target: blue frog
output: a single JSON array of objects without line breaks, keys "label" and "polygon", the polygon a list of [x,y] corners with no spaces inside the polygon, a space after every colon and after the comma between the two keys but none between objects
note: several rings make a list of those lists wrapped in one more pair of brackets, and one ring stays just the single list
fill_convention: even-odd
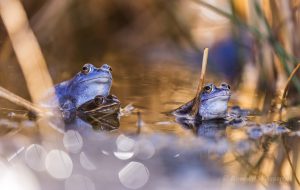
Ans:
[{"label": "blue frog", "polygon": [[[205,120],[216,119],[225,118],[227,113],[228,104],[231,94],[229,85],[225,83],[220,83],[222,84],[218,87],[211,83],[204,86],[201,92],[199,102],[200,100],[198,115],[201,120]],[[176,109],[173,113],[176,116],[181,117],[185,117],[189,114],[190,114],[194,103],[194,99],[180,107]]]},{"label": "blue frog", "polygon": [[112,83],[112,73],[111,75],[112,70],[109,65],[105,64],[98,68],[91,64],[85,64],[82,68],[82,70],[78,73],[70,80],[60,83],[55,86],[55,92],[58,102],[62,106],[68,101],[72,103],[76,107],[78,107],[84,103],[92,99],[97,95],[104,96],[109,96],[110,90]]},{"label": "blue frog", "polygon": [[[93,99],[97,96],[101,96],[105,97],[109,95],[112,84],[112,70],[109,65],[105,64],[98,68],[93,65],[88,63],[83,66],[80,72],[79,72],[71,79],[60,83],[54,86],[53,91],[49,91],[52,92],[44,98],[47,99],[42,101],[41,105],[50,108],[57,108],[57,107],[61,110],[64,120],[73,120],[74,118],[72,115],[76,114],[76,109],[81,105]],[[55,97],[52,95],[55,94]]]}]

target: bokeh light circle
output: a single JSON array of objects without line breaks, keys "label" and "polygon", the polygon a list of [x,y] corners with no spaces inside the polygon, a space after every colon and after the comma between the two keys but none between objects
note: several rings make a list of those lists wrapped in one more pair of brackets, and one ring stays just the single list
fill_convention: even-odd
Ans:
[{"label": "bokeh light circle", "polygon": [[65,181],[65,190],[96,190],[94,182],[89,178],[85,176],[77,174],[76,174],[74,175],[73,175]]},{"label": "bokeh light circle", "polygon": [[69,177],[70,177],[71,174],[73,169],[73,163],[71,159],[68,154],[63,151],[59,150],[52,150],[47,154],[46,158],[45,163],[47,171],[52,177],[59,179],[65,179]]},{"label": "bokeh light circle", "polygon": [[33,169],[37,171],[44,171],[45,169],[45,161],[47,153],[45,149],[40,145],[36,144],[32,144],[26,149],[25,156],[25,161],[28,166]]},{"label": "bokeh light circle", "polygon": [[82,167],[87,170],[96,170],[96,166],[95,165],[87,156],[84,152],[81,152],[80,155],[80,162]]},{"label": "bokeh light circle", "polygon": [[146,184],[149,179],[150,176],[149,171],[142,163],[138,162],[129,162],[125,167],[121,169],[118,175],[119,177],[120,182],[126,187],[130,189],[137,189],[142,187]]},{"label": "bokeh light circle", "polygon": [[81,136],[78,131],[73,130],[69,130],[64,134],[63,141],[64,147],[65,147],[67,151],[72,153],[76,153],[80,152],[81,149],[83,145],[83,140]]}]

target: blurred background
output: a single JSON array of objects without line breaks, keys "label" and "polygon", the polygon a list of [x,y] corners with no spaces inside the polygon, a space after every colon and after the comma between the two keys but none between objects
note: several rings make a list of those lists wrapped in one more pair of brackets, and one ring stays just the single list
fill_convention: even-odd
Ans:
[{"label": "blurred background", "polygon": [[[24,161],[32,170],[30,180],[35,179],[31,184],[40,184],[51,189],[55,188],[76,189],[75,182],[82,178],[95,189],[95,185],[101,187],[106,185],[112,189],[135,189],[139,188],[152,189],[159,186],[163,189],[199,189],[196,187],[222,187],[229,189],[241,183],[245,187],[252,188],[297,189],[300,183],[297,177],[300,173],[299,158],[299,103],[300,85],[299,74],[295,75],[289,86],[287,102],[283,102],[291,111],[283,112],[284,117],[262,115],[250,119],[260,122],[277,122],[269,125],[252,124],[246,127],[226,126],[214,123],[202,124],[189,130],[178,124],[164,113],[176,108],[195,97],[201,68],[203,48],[209,48],[208,67],[205,78],[205,82],[213,82],[217,85],[224,81],[231,85],[232,95],[229,106],[238,105],[245,109],[256,110],[260,113],[266,114],[279,109],[281,102],[281,98],[289,77],[299,62],[300,52],[300,0],[162,0],[146,0],[140,1],[126,0],[22,0],[0,0],[0,85],[24,98],[35,102],[34,93],[50,85],[52,80],[54,84],[71,79],[85,63],[92,63],[98,67],[107,62],[113,69],[113,84],[111,93],[116,95],[124,106],[131,103],[141,112],[140,118],[133,114],[128,117],[122,117],[119,130],[111,134],[94,133],[88,141],[82,142],[76,154],[69,150],[68,142],[63,144],[62,139],[66,137],[53,131],[41,133],[34,122],[32,128],[27,128],[27,123],[14,123],[14,128],[23,127],[11,136],[0,138],[0,156],[9,160]],[[51,167],[45,169],[53,178],[35,168],[35,163],[30,162],[32,157],[42,164],[42,159],[32,152],[37,149],[46,155],[54,147],[68,152],[74,163],[74,169],[80,176],[62,176],[65,181],[57,180],[59,173],[51,173]],[[121,139],[142,148],[146,147],[146,155],[151,154],[148,159],[133,156],[125,159],[115,156],[115,142]],[[130,162],[140,172],[142,177],[137,179],[122,179],[119,172],[129,161],[140,161],[147,166],[146,170],[138,163]],[[136,133],[138,120],[143,125],[143,134],[136,139],[126,138],[123,134],[131,135]],[[16,109],[15,105],[0,98],[1,109],[11,108]],[[291,131],[285,137],[278,135],[282,133],[281,122]],[[38,77],[47,75],[50,76],[46,86]],[[8,126],[13,124],[8,122],[0,119],[0,125]],[[91,163],[95,164],[101,170],[91,170]],[[141,182],[141,185],[133,185],[128,180]],[[54,156],[64,154],[60,152],[53,152]],[[27,173],[29,168],[21,166]],[[26,33],[16,34],[24,29]],[[271,133],[269,128],[276,129]],[[0,158],[0,169],[3,164]]]},{"label": "blurred background", "polygon": [[[207,80],[226,81],[233,86],[237,92],[242,92],[238,96],[246,107],[268,110],[276,94],[281,94],[287,78],[297,63],[299,54],[299,1],[295,0],[287,1],[271,1],[267,0],[253,1],[219,0],[199,1],[195,0],[187,1],[165,1],[161,0],[140,2],[115,0],[109,1],[88,0],[84,2],[74,0],[30,1],[21,1],[31,26],[44,55],[49,71],[54,83],[69,79],[78,71],[84,63],[90,62],[98,66],[104,63],[108,63],[113,67],[114,75],[114,81],[113,92],[124,101],[130,101],[130,97],[150,94],[159,97],[165,89],[174,86],[187,87],[191,94],[190,99],[194,95],[201,66],[202,52],[205,47],[210,47]],[[1,22],[0,57],[0,66],[1,70],[0,85],[28,99],[30,98],[13,49],[4,25]],[[295,77],[291,86],[292,102],[297,102],[300,86],[299,80]],[[173,98],[181,102],[182,96],[180,94]]]}]

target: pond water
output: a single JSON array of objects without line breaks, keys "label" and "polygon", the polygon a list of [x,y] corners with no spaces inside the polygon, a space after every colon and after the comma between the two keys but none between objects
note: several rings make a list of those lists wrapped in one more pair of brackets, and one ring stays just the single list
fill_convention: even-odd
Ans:
[{"label": "pond water", "polygon": [[[111,131],[97,131],[89,130],[85,132],[72,130],[62,133],[49,126],[45,126],[41,120],[36,122],[23,119],[7,119],[7,113],[12,111],[3,111],[0,121],[1,130],[0,147],[1,158],[0,165],[0,179],[9,189],[25,187],[21,189],[84,189],[88,190],[101,189],[188,189],[211,188],[215,189],[264,188],[284,188],[297,186],[297,178],[295,173],[299,173],[299,133],[300,120],[296,118],[299,108],[291,108],[284,111],[284,118],[280,122],[277,114],[269,114],[259,115],[255,112],[237,122],[209,121],[196,124],[189,123],[181,124],[172,116],[166,113],[180,106],[194,97],[198,83],[200,65],[188,65],[181,62],[167,61],[152,63],[141,63],[137,62],[125,63],[114,61],[109,62],[113,69],[113,79],[112,94],[116,95],[122,103],[122,108],[130,104],[136,109],[129,114],[120,118],[120,125],[118,129]],[[69,72],[62,72],[66,67],[57,65],[49,69],[61,72],[51,72],[55,82],[59,82],[70,77],[82,68],[79,64],[69,64]],[[242,104],[240,100],[240,92],[237,86],[233,85],[230,106],[238,105],[242,108],[247,108],[248,103]],[[208,73],[205,80],[218,84],[224,81],[231,83],[227,79],[219,75]],[[25,112],[13,110],[16,114]],[[98,67],[101,62],[94,62]],[[249,102],[253,96],[249,94]],[[13,182],[17,177],[18,183]]]}]

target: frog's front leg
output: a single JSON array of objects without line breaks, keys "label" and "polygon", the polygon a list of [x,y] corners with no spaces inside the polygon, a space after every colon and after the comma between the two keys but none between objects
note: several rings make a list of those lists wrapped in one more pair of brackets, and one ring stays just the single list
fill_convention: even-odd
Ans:
[{"label": "frog's front leg", "polygon": [[69,123],[75,120],[76,118],[76,108],[75,103],[70,100],[66,100],[60,107],[62,115],[62,117],[66,123]]}]

